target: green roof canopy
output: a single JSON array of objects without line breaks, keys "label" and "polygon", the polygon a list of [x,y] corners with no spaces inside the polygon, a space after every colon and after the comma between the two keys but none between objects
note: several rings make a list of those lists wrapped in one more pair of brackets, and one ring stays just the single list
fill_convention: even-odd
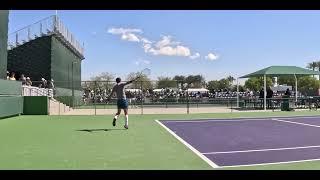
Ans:
[{"label": "green roof canopy", "polygon": [[318,71],[314,71],[307,69],[295,66],[272,66],[265,68],[255,72],[242,76],[240,78],[259,77],[266,75],[267,76],[276,76],[293,75],[301,76],[306,75],[320,75],[320,72]]}]

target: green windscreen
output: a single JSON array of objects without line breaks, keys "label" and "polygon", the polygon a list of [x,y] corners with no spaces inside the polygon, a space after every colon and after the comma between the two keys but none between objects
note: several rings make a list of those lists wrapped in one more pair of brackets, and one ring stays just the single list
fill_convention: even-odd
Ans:
[{"label": "green windscreen", "polygon": [[22,90],[21,86],[21,82],[16,81],[2,80],[0,78],[0,118],[21,114],[22,114],[23,110],[23,97],[21,96]]},{"label": "green windscreen", "polygon": [[8,17],[9,11],[7,10],[0,10],[0,79],[6,79],[7,63],[7,49],[8,31]]}]

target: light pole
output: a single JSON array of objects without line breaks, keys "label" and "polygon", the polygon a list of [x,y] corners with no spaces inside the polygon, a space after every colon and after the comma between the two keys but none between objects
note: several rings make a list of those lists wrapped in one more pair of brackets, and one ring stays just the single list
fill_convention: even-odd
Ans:
[{"label": "light pole", "polygon": [[74,67],[73,69],[74,64],[77,64],[77,62],[72,62],[72,67],[71,65],[72,69],[71,67],[72,71],[71,74],[72,78],[71,76],[72,82],[72,106],[74,109],[74,84],[73,71]]}]

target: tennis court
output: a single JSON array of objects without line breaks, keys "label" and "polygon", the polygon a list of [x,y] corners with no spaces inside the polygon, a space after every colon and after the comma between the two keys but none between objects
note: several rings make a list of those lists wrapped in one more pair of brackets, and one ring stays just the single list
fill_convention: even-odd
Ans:
[{"label": "tennis court", "polygon": [[[0,169],[158,169],[201,170],[226,169],[320,169],[319,139],[320,133],[318,127],[320,124],[318,111],[305,111],[303,112],[270,112],[190,114],[166,114],[130,115],[128,131],[123,128],[124,120],[122,115],[116,127],[112,126],[112,115],[96,116],[42,116],[24,115],[0,120],[0,140],[2,144],[0,150]],[[195,153],[169,133],[154,120],[163,118],[161,122],[209,160],[221,168],[214,168]]]},{"label": "tennis court", "polygon": [[280,117],[248,118],[224,119],[205,119],[183,120],[161,120],[157,122],[201,158],[214,168],[225,167],[236,167],[273,164],[319,160],[320,156],[320,116],[300,116],[296,117]]}]

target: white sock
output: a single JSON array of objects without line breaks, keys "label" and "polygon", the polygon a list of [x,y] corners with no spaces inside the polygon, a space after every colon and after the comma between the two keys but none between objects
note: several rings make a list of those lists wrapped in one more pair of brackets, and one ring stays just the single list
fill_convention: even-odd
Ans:
[{"label": "white sock", "polygon": [[125,125],[128,126],[128,115],[125,115]]},{"label": "white sock", "polygon": [[115,115],[114,118],[115,119],[117,120],[118,116],[119,115]]}]

